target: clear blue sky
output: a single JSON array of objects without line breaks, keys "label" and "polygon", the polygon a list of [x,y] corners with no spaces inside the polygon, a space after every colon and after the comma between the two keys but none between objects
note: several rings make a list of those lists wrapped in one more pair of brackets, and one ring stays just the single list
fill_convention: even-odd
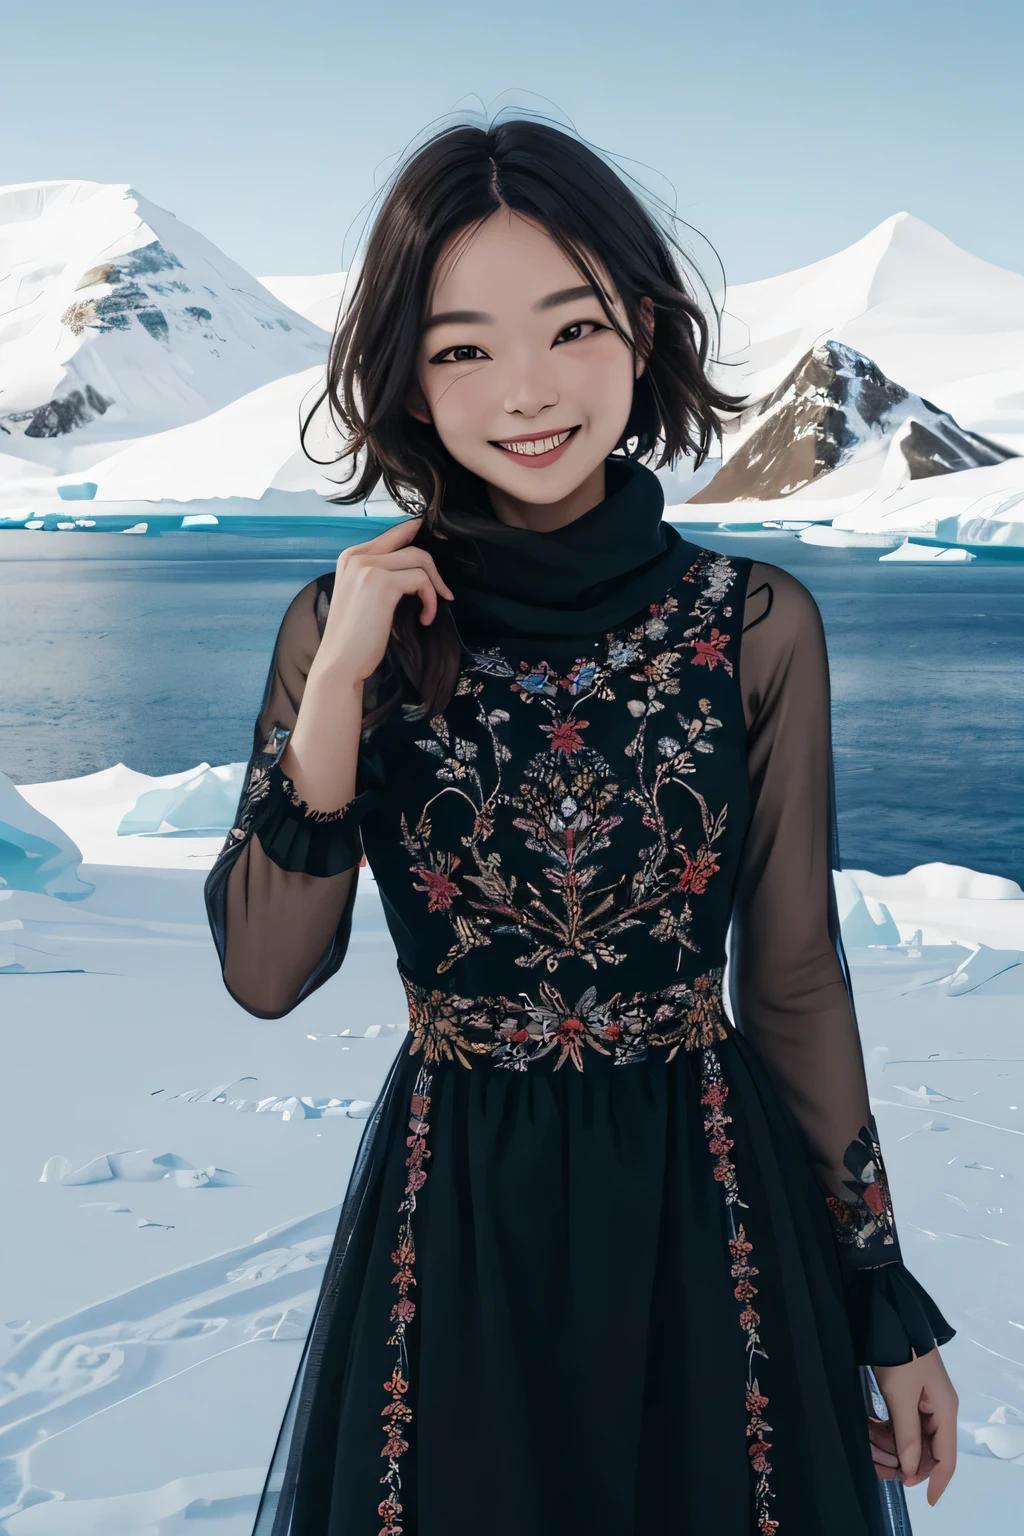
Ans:
[{"label": "clear blue sky", "polygon": [[1024,9],[1019,0],[865,0],[837,7],[820,0],[630,0],[614,5],[607,0],[364,0],[360,5],[311,0],[176,0],[168,6],[53,0],[43,7],[6,8],[0,100],[0,184],[69,177],[128,183],[202,232],[256,275],[332,271],[347,263],[375,179],[428,123],[478,96],[487,106],[511,89],[548,99],[592,143],[651,168],[656,186],[674,188],[678,212],[713,241],[731,284],[773,275],[842,249],[890,214],[905,208],[980,257],[1024,271],[1022,59],[1024,55]]}]

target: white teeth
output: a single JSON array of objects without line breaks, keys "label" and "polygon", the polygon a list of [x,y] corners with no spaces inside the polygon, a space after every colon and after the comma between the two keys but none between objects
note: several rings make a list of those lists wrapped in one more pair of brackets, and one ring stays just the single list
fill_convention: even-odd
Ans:
[{"label": "white teeth", "polygon": [[510,451],[527,456],[535,456],[551,450],[565,441],[571,433],[566,432],[556,436],[536,441],[515,443],[509,442],[499,443],[502,447]]}]

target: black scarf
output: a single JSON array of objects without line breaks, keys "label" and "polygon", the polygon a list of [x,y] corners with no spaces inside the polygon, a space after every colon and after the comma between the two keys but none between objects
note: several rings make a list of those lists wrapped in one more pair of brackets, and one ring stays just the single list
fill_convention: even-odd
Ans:
[{"label": "black scarf", "polygon": [[663,517],[664,491],[656,475],[640,462],[611,458],[605,460],[606,496],[601,502],[566,526],[544,533],[503,524],[489,506],[473,511],[447,511],[447,522],[454,534],[471,538],[479,552],[479,562],[468,564],[449,540],[424,539],[442,576],[456,595],[451,612],[460,633],[564,639],[598,635],[613,629],[668,592],[693,559],[693,549]]}]

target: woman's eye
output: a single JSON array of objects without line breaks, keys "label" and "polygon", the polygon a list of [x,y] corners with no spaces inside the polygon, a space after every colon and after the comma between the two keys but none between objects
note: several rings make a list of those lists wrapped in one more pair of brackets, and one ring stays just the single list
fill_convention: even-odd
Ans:
[{"label": "woman's eye", "polygon": [[[594,334],[598,331],[608,329],[608,327],[598,322],[591,320],[582,320],[584,321],[573,322],[559,333],[559,338],[566,336],[568,332],[573,331],[578,332],[581,326],[590,326],[593,328],[590,334]],[[569,337],[569,340],[582,339],[579,335]]]},{"label": "woman's eye", "polygon": [[460,344],[447,349],[430,360],[434,363],[440,363],[450,360],[455,363],[477,360],[463,356],[452,355],[449,360],[449,354],[453,354],[473,352],[482,352],[482,349],[473,344]]}]

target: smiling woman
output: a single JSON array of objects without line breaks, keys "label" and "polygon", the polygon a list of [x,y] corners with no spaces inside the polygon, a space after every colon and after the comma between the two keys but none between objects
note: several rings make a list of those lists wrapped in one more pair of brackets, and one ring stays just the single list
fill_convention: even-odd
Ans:
[{"label": "smiling woman", "polygon": [[[689,544],[663,519],[663,490],[647,460],[706,450],[730,401],[706,381],[709,329],[652,217],[597,155],[558,130],[516,120],[492,129],[446,130],[399,172],[374,226],[356,293],[332,344],[329,392],[365,462],[353,501],[381,480],[418,516],[349,551],[290,603],[275,647],[235,825],[207,883],[207,906],[229,989],[257,1017],[282,1017],[335,974],[345,957],[362,853],[374,872],[408,1001],[409,1031],[366,1127],[257,1521],[256,1536],[624,1536],[668,1529],[721,1536],[884,1536],[876,1473],[946,1486],[955,1457],[955,1396],[937,1349],[953,1330],[904,1264],[866,1080],[830,870],[838,859],[825,633],[811,593],[784,570]],[[893,1423],[868,1422],[857,1366],[877,1369]]]},{"label": "smiling woman", "polygon": [[[688,261],[674,237],[600,156],[570,135],[541,123],[513,119],[487,132],[463,125],[436,135],[400,169],[374,223],[356,285],[333,338],[326,386],[303,426],[326,400],[346,439],[338,463],[351,459],[354,486],[331,500],[359,505],[381,481],[397,503],[423,519],[419,546],[437,555],[441,535],[448,569],[479,569],[480,549],[504,524],[546,531],[560,526],[602,501],[605,459],[612,453],[670,463],[683,454],[694,454],[698,468],[721,432],[717,413],[738,409],[743,400],[719,393],[705,374],[716,316],[683,279]],[[447,605],[425,630],[412,600],[398,604],[386,678],[366,724],[373,726],[395,708],[406,682],[435,710],[444,706],[458,670],[458,641]],[[570,437],[538,454],[511,446],[518,442],[559,437]]]}]

